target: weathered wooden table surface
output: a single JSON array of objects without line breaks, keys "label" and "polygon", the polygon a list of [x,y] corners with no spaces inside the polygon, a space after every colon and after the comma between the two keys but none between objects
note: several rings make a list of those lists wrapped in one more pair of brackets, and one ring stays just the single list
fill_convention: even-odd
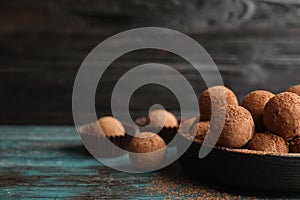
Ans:
[{"label": "weathered wooden table surface", "polygon": [[153,173],[131,174],[117,171],[104,166],[87,153],[84,147],[83,147],[74,127],[68,126],[48,126],[44,127],[22,126],[2,126],[0,129],[0,199],[41,198],[104,199],[183,199],[206,198],[235,199],[248,198],[248,199],[281,197],[279,198],[300,198],[300,194],[259,194],[247,191],[237,191],[233,189],[225,189],[222,187],[204,183],[186,174],[181,168],[179,163],[175,163],[162,170]]}]

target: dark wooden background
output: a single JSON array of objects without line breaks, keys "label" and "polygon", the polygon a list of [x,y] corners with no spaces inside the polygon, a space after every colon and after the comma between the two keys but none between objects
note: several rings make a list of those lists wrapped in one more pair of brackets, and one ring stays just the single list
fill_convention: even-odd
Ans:
[{"label": "dark wooden background", "polygon": [[[186,1],[174,0],[168,1],[154,0],[150,1],[138,0],[72,0],[41,1],[35,0],[11,0],[0,2],[0,124],[72,124],[71,97],[73,84],[78,68],[90,50],[105,39],[121,31],[133,28],[147,26],[156,26],[174,29],[187,34],[198,41],[209,52],[221,71],[225,84],[234,90],[240,99],[248,92],[255,89],[266,89],[276,92],[284,90],[291,85],[299,83],[300,67],[300,0],[194,0]],[[206,87],[185,61],[172,54],[155,50],[146,50],[133,52],[125,55],[113,63],[104,82],[106,91],[96,95],[97,111],[101,114],[109,113],[109,103],[110,93],[116,78],[130,67],[149,62],[155,62],[168,64],[179,70],[190,80],[195,90],[200,92]],[[131,112],[133,117],[142,115],[147,107],[152,103],[159,102],[168,102],[166,107],[174,111],[178,111],[178,105],[171,93],[161,87],[153,87],[147,86],[137,91],[131,103]],[[148,95],[154,90],[161,95]]]}]

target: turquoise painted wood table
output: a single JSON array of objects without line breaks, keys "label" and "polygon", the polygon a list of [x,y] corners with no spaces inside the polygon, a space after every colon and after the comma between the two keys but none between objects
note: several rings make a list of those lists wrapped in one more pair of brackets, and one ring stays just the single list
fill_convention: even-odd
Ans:
[{"label": "turquoise painted wood table", "polygon": [[210,184],[204,183],[197,179],[186,174],[181,168],[179,163],[175,163],[157,172],[138,174],[131,174],[117,171],[103,165],[92,157],[88,153],[82,145],[79,137],[74,127],[68,126],[37,127],[29,126],[2,126],[0,129],[0,199],[64,198],[79,199],[193,199],[210,199],[214,198],[223,199],[240,199],[245,198],[249,199],[278,197],[279,198],[300,198],[300,196],[293,194],[264,194],[250,193],[246,191],[237,191]]}]

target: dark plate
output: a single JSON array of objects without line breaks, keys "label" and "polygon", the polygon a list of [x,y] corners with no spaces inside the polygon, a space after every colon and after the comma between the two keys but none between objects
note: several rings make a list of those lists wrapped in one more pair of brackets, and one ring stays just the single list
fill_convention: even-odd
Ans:
[{"label": "dark plate", "polygon": [[[300,154],[274,154],[248,150],[244,149],[232,149],[215,147],[205,158],[201,159],[198,156],[201,144],[193,142],[186,152],[181,156],[179,160],[185,170],[202,180],[226,186],[242,189],[246,189],[258,191],[287,192],[300,192]],[[183,140],[188,140],[182,136],[181,136]],[[178,146],[180,152],[181,146]]]}]

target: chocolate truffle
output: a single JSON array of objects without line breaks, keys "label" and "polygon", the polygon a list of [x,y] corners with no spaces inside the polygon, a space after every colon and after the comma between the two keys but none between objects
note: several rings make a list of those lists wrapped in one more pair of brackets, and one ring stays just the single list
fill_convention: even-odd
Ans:
[{"label": "chocolate truffle", "polygon": [[202,121],[197,123],[191,128],[190,132],[194,137],[195,135],[194,141],[200,143],[202,143],[203,142],[207,132],[208,132],[208,131],[210,127],[210,122],[208,121]]},{"label": "chocolate truffle", "polygon": [[266,127],[274,133],[288,140],[295,136],[300,135],[300,96],[293,93],[287,92],[282,93],[278,94],[271,98],[266,105],[264,111],[263,120]]},{"label": "chocolate truffle", "polygon": [[255,150],[267,152],[286,153],[288,153],[289,149],[287,142],[281,137],[270,133],[256,133],[253,137],[249,142],[248,145],[248,149],[253,150]]},{"label": "chocolate truffle", "polygon": [[289,143],[289,152],[292,153],[300,153],[300,138],[298,137],[296,137],[292,139]]},{"label": "chocolate truffle", "polygon": [[119,120],[111,116],[105,116],[98,119],[98,122],[101,128],[100,133],[100,134],[104,134],[104,135],[109,137],[112,136],[124,136],[125,134],[125,129]]},{"label": "chocolate truffle", "polygon": [[[122,125],[120,121],[115,118],[111,116],[104,116],[93,122],[84,125],[79,127],[78,128],[81,138],[83,142],[86,146],[89,152],[96,157],[103,157],[110,158],[120,156],[125,154],[127,152],[123,150],[125,150],[128,148],[131,137],[126,135],[124,126]],[[130,133],[135,133],[138,131],[136,126],[130,126],[126,125],[126,130]]]},{"label": "chocolate truffle", "polygon": [[[199,98],[200,117],[201,121],[209,121],[211,118],[211,107],[212,101],[216,107],[221,107],[227,105],[225,104],[232,105],[238,105],[238,101],[236,95],[229,89],[223,86],[215,86],[210,88],[209,88],[202,92]],[[226,99],[226,102],[223,101],[222,94],[225,94],[226,98],[224,100]]]},{"label": "chocolate truffle", "polygon": [[[208,134],[213,134],[218,130],[222,129],[220,136],[218,140],[217,145],[232,148],[238,148],[242,147],[253,137],[254,131],[254,122],[251,115],[249,111],[244,108],[240,106],[234,105],[227,105],[226,107],[222,107],[218,109],[212,118],[210,125],[210,130]],[[223,120],[225,116],[225,121]]]},{"label": "chocolate truffle", "polygon": [[160,166],[160,164],[164,161],[166,154],[167,150],[166,145],[163,139],[158,135],[154,133],[148,132],[142,132],[132,139],[132,140],[129,147],[129,156],[131,160],[136,167],[141,170],[152,170]]},{"label": "chocolate truffle", "polygon": [[300,96],[300,85],[293,85],[295,86],[291,86],[291,87],[287,89],[287,92],[291,92],[296,94]]},{"label": "chocolate truffle", "polygon": [[251,114],[253,118],[255,125],[255,129],[261,131],[266,130],[266,128],[263,123],[263,118],[264,108],[266,104],[269,100],[271,98],[275,95],[274,94],[270,92],[262,90],[256,90],[246,95],[243,100],[241,106],[242,106],[248,110]]},{"label": "chocolate truffle", "polygon": [[178,131],[182,134],[189,134],[190,132],[190,131],[195,124],[199,122],[200,118],[199,120],[199,117],[195,116],[197,117],[188,118],[190,119],[185,120],[181,123]]},{"label": "chocolate truffle", "polygon": [[150,124],[151,122],[151,126],[160,128],[167,127],[178,127],[178,122],[176,118],[172,113],[162,109],[158,109],[160,110],[155,110],[149,113],[149,114],[147,118],[147,124]]}]

